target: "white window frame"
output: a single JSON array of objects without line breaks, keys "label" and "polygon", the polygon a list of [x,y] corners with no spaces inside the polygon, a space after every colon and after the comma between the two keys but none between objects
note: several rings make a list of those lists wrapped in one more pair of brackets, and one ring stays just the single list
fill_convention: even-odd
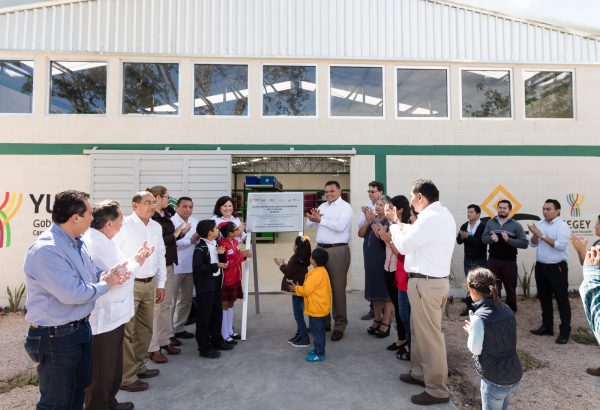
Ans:
[{"label": "white window frame", "polygon": [[[52,117],[72,117],[74,116],[84,118],[97,118],[106,117],[109,109],[109,100],[110,78],[109,71],[110,63],[108,60],[96,59],[89,59],[81,58],[83,59],[71,58],[57,58],[53,59],[48,57],[45,64],[48,76],[48,81],[46,85],[45,106],[45,115]],[[51,95],[52,73],[51,63],[56,61],[75,62],[100,62],[106,64],[106,108],[104,113],[96,114],[88,113],[84,114],[76,113],[51,113],[50,110]]]},{"label": "white window frame", "polygon": [[[400,66],[394,66],[394,115],[396,120],[406,120],[410,121],[419,120],[423,120],[446,121],[452,119],[452,113],[450,99],[450,66],[409,66],[404,65]],[[447,116],[443,117],[399,117],[397,108],[398,100],[398,88],[397,84],[398,78],[398,69],[421,70],[446,70],[446,75],[447,87],[446,92],[447,112]]]},{"label": "white window frame", "polygon": [[[489,120],[496,121],[515,121],[515,115],[514,92],[515,87],[514,82],[513,68],[509,67],[499,67],[496,66],[492,67],[458,67],[459,77],[459,106],[460,120],[472,121],[485,121]],[[463,114],[462,102],[463,97],[462,92],[462,71],[508,71],[509,75],[509,84],[511,111],[510,109],[511,115],[508,117],[464,117]]]},{"label": "white window frame", "polygon": [[[385,80],[386,76],[385,69],[385,65],[381,64],[327,64],[327,92],[328,118],[337,120],[342,119],[378,120],[386,120],[386,87]],[[331,112],[331,67],[342,67],[365,68],[382,68],[382,100],[383,104],[382,109],[382,116],[333,116]]]},{"label": "white window frame", "polygon": [[[318,67],[317,63],[279,63],[275,62],[273,63],[263,62],[260,66],[260,82],[259,86],[260,92],[259,91],[260,99],[260,115],[261,119],[313,119],[318,118],[319,108],[319,98]],[[264,93],[264,66],[300,66],[315,67],[315,84],[316,88],[315,93],[315,115],[304,115],[300,116],[282,115],[264,115],[264,101],[263,97]]]},{"label": "white window frame", "polygon": [[[577,119],[576,88],[575,69],[573,68],[566,69],[558,68],[554,69],[546,67],[547,68],[523,68],[521,71],[521,82],[523,101],[523,120],[528,121],[574,121]],[[570,72],[572,76],[572,94],[573,116],[572,118],[534,118],[526,116],[525,88],[525,81],[524,76],[525,72],[536,72]]]},{"label": "white window frame", "polygon": [[35,103],[36,93],[37,95],[35,84],[35,78],[37,69],[36,64],[35,57],[31,56],[33,57],[15,58],[8,57],[6,58],[0,57],[0,61],[31,61],[33,65],[32,83],[31,104],[31,112],[27,113],[18,113],[0,112],[0,117],[7,116],[7,117],[22,116],[33,116],[36,114],[35,109],[36,104]]},{"label": "white window frame", "polygon": [[181,71],[181,67],[185,62],[177,60],[161,60],[160,58],[149,60],[144,60],[136,58],[129,59],[121,58],[118,61],[120,68],[119,109],[119,117],[142,117],[165,118],[178,118],[182,117],[182,108],[179,100],[178,113],[174,115],[165,114],[167,115],[154,114],[123,113],[124,103],[123,99],[124,95],[124,64],[128,63],[137,64],[177,64],[179,70],[177,87],[179,99],[181,99],[181,84],[182,80]]},{"label": "white window frame", "polygon": [[[199,61],[193,60],[191,63],[191,76],[192,74],[191,83],[191,112],[192,118],[197,119],[217,120],[220,119],[251,119],[251,99],[252,95],[251,88],[251,81],[252,77],[251,70],[251,66],[250,62],[212,61]],[[194,113],[195,89],[195,65],[241,65],[246,66],[248,77],[248,100],[247,105],[248,107],[246,115],[197,115]]]}]

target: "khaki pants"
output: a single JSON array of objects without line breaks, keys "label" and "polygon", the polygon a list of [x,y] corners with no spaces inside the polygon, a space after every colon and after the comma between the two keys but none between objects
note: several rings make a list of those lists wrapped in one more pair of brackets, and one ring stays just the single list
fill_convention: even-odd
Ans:
[{"label": "khaki pants", "polygon": [[155,302],[155,280],[151,280],[150,282],[146,283],[138,281],[134,281],[134,308],[135,312],[134,317],[125,325],[125,334],[123,348],[123,370],[122,385],[128,385],[133,383],[138,380],[137,374],[145,372],[146,368],[144,363],[149,344],[152,337],[153,321],[153,314]]},{"label": "khaki pants", "polygon": [[[330,279],[332,291],[332,315],[334,322],[333,330],[344,332],[348,322],[347,315],[346,295],[347,277],[348,271],[350,264],[350,250],[348,245],[329,248],[325,248],[329,256],[328,262],[326,266]],[[326,327],[331,326],[331,318],[328,314],[326,318]]]},{"label": "khaki pants", "polygon": [[185,324],[189,316],[192,307],[193,291],[194,286],[192,273],[185,273],[183,274],[174,274],[175,282],[175,287],[172,304],[172,309],[174,333],[177,333],[185,331]]},{"label": "khaki pants", "polygon": [[154,308],[153,325],[153,335],[147,352],[154,352],[160,350],[160,346],[164,346],[170,344],[170,339],[173,335],[173,322],[172,309],[174,301],[173,294],[174,296],[176,282],[174,276],[173,265],[168,265],[166,268],[167,273],[164,291],[165,295],[164,300],[159,304],[155,304]]},{"label": "khaki pants", "polygon": [[448,375],[447,359],[445,341],[441,328],[441,321],[449,291],[449,282],[447,278],[441,279],[432,279],[410,278],[408,284],[408,294],[411,310],[411,374],[415,379],[423,381],[426,387],[425,391],[432,396],[439,398],[449,398],[449,392],[447,383]]}]

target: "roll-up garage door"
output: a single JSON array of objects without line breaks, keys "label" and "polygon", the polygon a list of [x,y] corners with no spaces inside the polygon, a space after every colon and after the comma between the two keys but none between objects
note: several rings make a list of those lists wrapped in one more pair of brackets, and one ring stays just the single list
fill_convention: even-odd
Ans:
[{"label": "roll-up garage door", "polygon": [[194,216],[201,219],[211,217],[216,199],[222,196],[231,194],[231,156],[222,154],[180,154],[170,151],[139,154],[128,152],[92,150],[87,152],[91,155],[91,195],[94,203],[106,199],[114,199],[120,202],[125,216],[131,212],[131,197],[136,192],[158,184],[168,188],[171,197],[190,196],[194,202]]}]

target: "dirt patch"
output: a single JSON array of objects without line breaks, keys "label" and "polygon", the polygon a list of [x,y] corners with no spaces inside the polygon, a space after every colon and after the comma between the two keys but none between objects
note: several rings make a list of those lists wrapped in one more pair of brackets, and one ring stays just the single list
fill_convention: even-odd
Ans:
[{"label": "dirt patch", "polygon": [[[558,408],[581,409],[597,408],[599,378],[588,375],[585,371],[587,367],[600,367],[600,351],[597,344],[580,344],[571,339],[567,345],[559,345],[554,342],[555,337],[531,335],[530,330],[539,327],[541,320],[540,306],[536,298],[519,300],[517,318],[518,338],[517,345],[519,356],[526,371],[511,405],[516,409],[545,408],[550,409]],[[467,335],[462,328],[464,317],[458,316],[464,306],[458,298],[448,308],[449,317],[444,319],[442,325],[445,335],[448,354],[448,363],[451,370],[450,386],[454,403],[459,408],[481,408],[479,398],[479,387],[480,379],[475,370],[472,357],[466,346]],[[575,335],[589,329],[580,299],[574,298],[570,299],[572,311],[572,328]],[[560,322],[558,313],[555,309],[555,332]]]}]

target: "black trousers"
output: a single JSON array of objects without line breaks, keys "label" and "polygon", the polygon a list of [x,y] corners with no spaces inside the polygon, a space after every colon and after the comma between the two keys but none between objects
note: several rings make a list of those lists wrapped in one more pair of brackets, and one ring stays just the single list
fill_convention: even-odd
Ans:
[{"label": "black trousers", "polygon": [[553,329],[553,302],[552,300],[553,294],[556,299],[561,322],[560,327],[560,334],[566,336],[570,336],[571,326],[571,310],[568,295],[568,265],[566,261],[555,264],[545,264],[540,262],[536,262],[535,273],[536,286],[542,312],[542,326]]},{"label": "black trousers", "polygon": [[213,346],[220,345],[223,341],[221,333],[222,318],[223,314],[221,299],[221,289],[222,277],[214,277],[216,291],[211,292],[199,293],[196,286],[196,327],[195,336],[198,346],[199,352],[205,352]]},{"label": "black trousers", "polygon": [[385,271],[385,279],[386,285],[389,295],[394,307],[395,318],[397,326],[397,334],[398,340],[406,340],[406,333],[405,328],[399,314],[398,291],[395,280],[395,272],[389,272]]},{"label": "black trousers", "polygon": [[123,368],[123,345],[125,324],[124,324],[111,331],[92,336],[93,352],[93,364],[92,383],[85,389],[85,408],[90,409],[105,410],[114,408],[117,403],[116,396],[119,390],[121,383]]},{"label": "black trousers", "polygon": [[491,270],[496,275],[497,279],[496,287],[498,291],[498,296],[501,297],[501,291],[503,285],[506,292],[506,304],[515,312],[517,312],[517,299],[516,290],[518,282],[518,269],[515,261],[506,261],[493,258],[489,258],[487,264],[487,268]]}]

